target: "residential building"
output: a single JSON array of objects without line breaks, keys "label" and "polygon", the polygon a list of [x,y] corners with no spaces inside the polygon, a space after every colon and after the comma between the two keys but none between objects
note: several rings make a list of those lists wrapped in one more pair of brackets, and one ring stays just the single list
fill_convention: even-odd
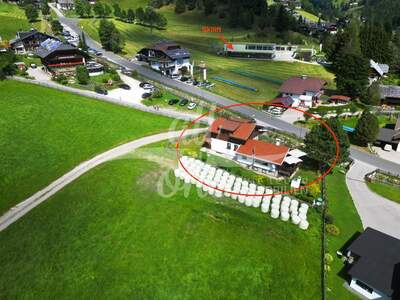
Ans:
[{"label": "residential building", "polygon": [[383,103],[388,104],[394,104],[399,105],[400,103],[400,86],[384,85],[380,85],[379,88],[380,88],[381,98]]},{"label": "residential building", "polygon": [[34,52],[41,59],[42,63],[47,70],[53,74],[75,74],[75,67],[81,65],[85,65],[87,56],[87,54],[73,45],[56,40],[48,39],[42,43],[40,47]]},{"label": "residential building", "polygon": [[399,299],[400,295],[400,240],[369,227],[360,235],[346,247],[344,254],[347,266],[345,270],[349,277],[349,287],[363,299],[379,299],[384,300],[395,299]]},{"label": "residential building", "polygon": [[388,125],[384,128],[380,128],[376,143],[384,149],[390,149],[390,147],[395,151],[400,152],[400,118],[399,116],[395,125]]},{"label": "residential building", "polygon": [[261,173],[277,177],[284,176],[292,176],[296,171],[299,165],[303,161],[299,158],[306,154],[298,149],[291,150],[286,146],[278,144],[274,144],[264,141],[259,140],[258,137],[264,130],[262,127],[258,126],[253,122],[242,120],[218,118],[211,125],[205,138],[204,147],[209,148],[211,151],[233,160],[246,167]]},{"label": "residential building", "polygon": [[281,57],[285,57],[288,59],[292,58],[293,59],[298,48],[297,46],[293,45],[279,45],[272,43],[231,43],[232,47],[228,47],[225,43],[223,51],[224,55],[232,57],[252,58],[265,59],[278,59]]},{"label": "residential building", "polygon": [[181,48],[181,46],[174,42],[170,41],[163,40],[148,47],[141,49],[136,56],[138,60],[148,62],[150,67],[155,70],[160,72],[163,74],[168,76],[173,75],[177,75],[184,70],[192,74],[192,70],[193,66],[190,62],[190,53],[187,49]]},{"label": "residential building", "polygon": [[301,76],[299,77],[292,77],[286,80],[281,86],[279,91],[282,97],[291,97],[294,101],[292,107],[313,107],[317,103],[324,92],[324,87],[327,83],[326,81],[318,78],[313,78],[305,76]]},{"label": "residential building", "polygon": [[369,81],[371,85],[373,82],[378,80],[389,72],[389,65],[385,64],[378,63],[371,59],[370,61],[369,76]]},{"label": "residential building", "polygon": [[58,40],[58,39],[47,34],[42,32],[40,32],[35,29],[32,29],[28,31],[20,31],[16,33],[16,38],[10,41],[10,47],[18,54],[25,54],[28,52],[33,51],[40,47],[41,43],[48,39]]},{"label": "residential building", "polygon": [[347,104],[351,101],[351,97],[346,96],[342,95],[333,95],[329,97],[329,102],[332,102],[338,104]]},{"label": "residential building", "polygon": [[56,0],[56,4],[58,9],[65,10],[73,10],[74,8],[74,0]]}]

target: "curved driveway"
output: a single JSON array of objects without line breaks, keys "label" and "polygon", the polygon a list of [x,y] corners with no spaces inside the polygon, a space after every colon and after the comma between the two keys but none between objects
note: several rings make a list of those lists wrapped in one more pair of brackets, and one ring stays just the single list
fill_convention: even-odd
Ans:
[{"label": "curved driveway", "polygon": [[373,228],[400,239],[400,205],[381,196],[371,191],[368,187],[364,180],[365,175],[375,170],[375,167],[361,162],[356,162],[350,169],[346,176],[346,182],[349,190],[361,219],[364,228],[369,227]]},{"label": "curved driveway", "polygon": [[[171,132],[167,132],[141,138],[116,147],[80,164],[76,167],[46,187],[12,208],[0,217],[0,232],[23,216],[35,207],[49,198],[68,184],[90,170],[101,164],[131,152],[136,149],[143,146],[171,138],[176,138],[180,135],[181,131],[175,131]],[[186,130],[184,136],[199,134],[207,129],[202,128],[197,129]]]}]

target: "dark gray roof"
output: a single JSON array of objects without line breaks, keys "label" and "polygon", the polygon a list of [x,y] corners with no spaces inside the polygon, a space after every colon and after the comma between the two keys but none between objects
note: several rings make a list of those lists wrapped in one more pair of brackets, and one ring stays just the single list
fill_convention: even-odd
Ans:
[{"label": "dark gray roof", "polygon": [[400,240],[376,230],[369,227],[354,241],[353,241],[347,249],[351,251],[355,255],[359,256],[348,271],[349,275],[358,279],[370,286],[384,293],[390,297],[393,295],[398,293],[400,288]]},{"label": "dark gray roof", "polygon": [[50,38],[57,39],[57,38],[51,36],[45,33],[37,31],[36,29],[32,29],[28,31],[23,31],[17,32],[16,38],[11,40],[10,43],[11,45],[17,42],[22,41],[31,36],[37,33],[44,35]]},{"label": "dark gray roof", "polygon": [[43,47],[39,48],[35,51],[35,54],[40,57],[43,58],[47,57],[47,56],[56,51],[74,50],[77,49],[76,47],[67,43],[62,43],[57,47],[50,50]]},{"label": "dark gray roof", "polygon": [[380,85],[379,88],[380,88],[381,98],[399,98],[400,100],[400,86],[384,85]]},{"label": "dark gray roof", "polygon": [[181,49],[166,50],[165,53],[170,57],[173,59],[183,58],[187,58],[190,57],[190,52],[186,49],[179,48]]},{"label": "dark gray roof", "polygon": [[377,139],[377,141],[380,141],[394,144],[399,143],[399,140],[396,140],[395,137],[400,134],[400,130],[396,130],[388,128],[380,128],[379,133]]}]

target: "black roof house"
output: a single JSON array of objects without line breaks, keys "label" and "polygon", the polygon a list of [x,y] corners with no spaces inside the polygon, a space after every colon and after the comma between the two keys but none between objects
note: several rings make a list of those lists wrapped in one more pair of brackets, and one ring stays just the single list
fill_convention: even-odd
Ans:
[{"label": "black roof house", "polygon": [[58,40],[57,38],[42,32],[40,32],[35,29],[30,29],[32,30],[25,31],[21,31],[17,32],[16,37],[10,41],[11,48],[12,47],[20,42],[25,43],[34,43],[35,46],[37,46],[42,42],[50,38],[53,39]]},{"label": "black roof house", "polygon": [[186,58],[190,58],[190,52],[186,49],[181,47],[181,46],[174,42],[166,40],[163,40],[145,48],[141,49],[138,53],[144,56],[149,59],[153,58],[154,59],[164,59],[173,61],[174,60]]},{"label": "black roof house", "polygon": [[347,251],[351,252],[350,256],[354,257],[354,261],[351,265],[348,271],[349,275],[360,280],[369,286],[383,293],[392,299],[399,299],[400,295],[400,240],[369,227],[347,247]]},{"label": "black roof house", "polygon": [[389,144],[395,147],[395,149],[397,148],[400,143],[400,118],[399,116],[395,125],[388,125],[384,128],[380,128],[377,139],[376,141],[382,144]]}]

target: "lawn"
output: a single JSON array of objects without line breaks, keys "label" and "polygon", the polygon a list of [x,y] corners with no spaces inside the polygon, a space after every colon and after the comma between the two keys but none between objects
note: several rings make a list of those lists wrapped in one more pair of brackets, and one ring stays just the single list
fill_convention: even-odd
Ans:
[{"label": "lawn", "polygon": [[343,300],[348,299],[359,299],[342,287],[345,281],[338,273],[344,265],[340,259],[336,255],[336,251],[341,249],[344,245],[354,234],[363,230],[361,221],[355,207],[346,185],[345,176],[336,168],[326,179],[328,203],[328,212],[334,219],[333,223],[338,226],[341,232],[339,236],[332,236],[327,233],[327,251],[335,258],[331,265],[331,269],[327,277],[327,298],[334,300],[339,299]]},{"label": "lawn", "polygon": [[33,85],[20,83],[13,81],[0,81],[0,145],[1,149],[0,162],[0,214],[6,210],[45,186],[81,162],[118,144],[143,136],[167,130],[174,120],[157,116],[128,108],[110,104],[79,96]]},{"label": "lawn", "polygon": [[17,31],[22,30],[28,30],[33,27],[41,31],[48,32],[52,32],[48,22],[45,20],[39,20],[31,24],[27,21],[24,11],[20,7],[14,4],[4,3],[6,2],[0,2],[0,35],[3,40],[9,40],[15,38]]},{"label": "lawn", "polygon": [[312,22],[318,22],[319,18],[319,17],[302,9],[296,9],[297,14],[298,13],[304,18]]},{"label": "lawn", "polygon": [[[89,172],[71,184],[16,223],[0,233],[0,262],[3,274],[0,279],[0,298],[83,298],[186,299],[190,298],[201,299],[321,299],[320,278],[320,215],[310,210],[309,218],[311,225],[308,231],[303,231],[293,224],[271,219],[258,209],[245,207],[234,201],[208,197],[200,198],[194,188],[184,190],[183,185],[173,194],[166,184],[167,180],[159,180],[165,173],[170,175],[169,179],[173,184],[174,180],[168,167],[175,164],[173,147],[169,161],[164,147],[158,149],[163,153],[161,157],[150,149],[158,145],[147,148],[136,156],[109,162]],[[161,197],[160,190],[169,193],[168,197]]]},{"label": "lawn", "polygon": [[[329,86],[333,89],[333,74],[322,67],[317,65],[298,63],[277,62],[265,60],[261,61],[229,58],[215,54],[222,46],[217,34],[201,32],[201,27],[205,25],[211,26],[222,25],[225,37],[230,40],[241,41],[245,40],[271,42],[270,39],[255,37],[249,37],[253,32],[240,29],[232,29],[223,26],[224,22],[214,17],[205,17],[202,13],[197,11],[187,12],[177,16],[173,10],[173,6],[166,6],[159,10],[168,18],[168,25],[166,30],[155,30],[151,34],[149,28],[133,24],[129,24],[114,20],[114,22],[125,38],[125,55],[130,58],[142,48],[161,39],[171,39],[189,49],[196,65],[201,61],[205,62],[208,69],[208,80],[214,76],[218,76],[257,88],[257,92],[249,91],[218,82],[213,90],[216,93],[241,102],[270,100],[277,95],[280,85],[272,81],[282,81],[293,75],[306,75],[324,78],[330,82]],[[80,23],[88,34],[95,39],[99,40],[97,31],[99,20],[95,19],[81,19]],[[245,77],[234,72],[245,71],[269,77],[270,81]],[[311,43],[304,36],[304,43]]]},{"label": "lawn", "polygon": [[390,200],[400,203],[400,189],[395,187],[395,186],[383,183],[369,182],[367,184],[370,189],[377,194]]}]

